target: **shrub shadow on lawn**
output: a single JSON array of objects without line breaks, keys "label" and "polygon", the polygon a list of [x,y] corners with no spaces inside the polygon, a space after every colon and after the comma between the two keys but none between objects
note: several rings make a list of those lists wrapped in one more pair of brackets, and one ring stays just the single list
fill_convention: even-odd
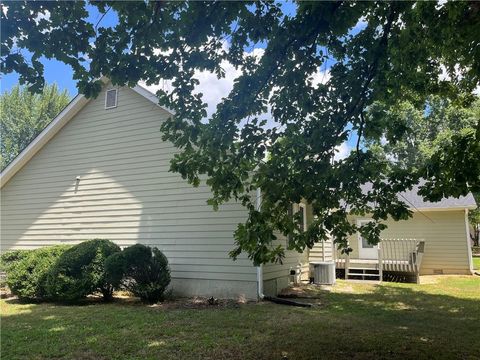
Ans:
[{"label": "shrub shadow on lawn", "polygon": [[104,305],[135,306],[167,310],[188,309],[202,310],[215,309],[229,309],[236,308],[248,303],[257,303],[254,301],[244,301],[229,299],[222,299],[198,297],[186,298],[170,296],[163,301],[152,304],[145,304],[138,297],[130,296],[114,296],[110,301],[105,301],[101,295],[97,296],[93,295],[80,300],[70,301],[51,301],[31,299],[20,299],[14,296],[4,299],[4,303],[11,305],[19,305],[38,304],[57,306],[80,306]]},{"label": "shrub shadow on lawn", "polygon": [[[445,294],[433,294],[422,290],[422,286],[413,289],[408,287],[378,286],[366,292],[356,293],[319,291],[316,299],[308,300],[324,305],[307,309],[273,304],[251,304],[219,310],[215,306],[203,311],[185,308],[152,307],[121,299],[109,304],[95,301],[94,306],[62,306],[54,304],[36,304],[17,314],[6,314],[2,320],[2,351],[5,358],[31,358],[32,353],[38,358],[74,358],[84,351],[94,357],[139,359],[143,358],[184,359],[198,358],[239,359],[313,359],[318,358],[339,359],[343,358],[370,359],[374,358],[413,359],[478,358],[479,354],[475,347],[480,316],[480,303],[478,297],[462,298]],[[22,306],[10,300],[7,306]]]}]

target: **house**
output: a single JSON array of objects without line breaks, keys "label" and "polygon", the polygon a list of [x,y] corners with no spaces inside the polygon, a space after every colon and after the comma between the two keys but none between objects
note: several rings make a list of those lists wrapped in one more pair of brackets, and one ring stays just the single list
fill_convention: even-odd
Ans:
[{"label": "house", "polygon": [[[159,131],[161,123],[173,113],[159,106],[156,97],[142,87],[114,87],[104,78],[104,88],[96,99],[90,99],[78,94],[68,105],[1,174],[1,219],[0,240],[1,250],[27,249],[56,244],[74,244],[91,238],[108,238],[123,247],[138,243],[159,247],[170,260],[173,293],[187,296],[244,297],[252,300],[263,294],[274,294],[288,285],[291,270],[301,270],[304,279],[308,279],[308,265],[311,260],[326,258],[328,243],[301,254],[289,250],[283,264],[269,264],[257,268],[243,253],[235,262],[228,255],[234,244],[233,234],[238,224],[246,219],[246,210],[239,204],[230,201],[215,212],[206,202],[211,192],[204,184],[195,189],[177,174],[169,172],[169,161],[178,150],[171,144],[162,140]],[[423,238],[426,243],[425,259],[421,272],[432,273],[440,269],[445,273],[467,273],[471,267],[468,253],[465,218],[466,210],[474,205],[469,197],[460,204],[434,209],[422,209],[409,221],[391,224],[386,235],[393,238]],[[303,211],[305,222],[311,221],[310,206],[300,204],[295,211]],[[351,242],[358,257],[365,256],[362,249],[355,249],[356,240],[352,237]],[[333,256],[336,251],[329,251],[340,265],[342,259]]]},{"label": "house", "polygon": [[139,242],[160,248],[170,260],[173,291],[180,295],[257,298],[258,291],[274,293],[280,288],[286,286],[290,267],[295,266],[305,255],[292,252],[283,265],[269,265],[257,268],[243,254],[234,262],[228,255],[234,244],[233,234],[238,224],[246,219],[247,213],[241,205],[233,202],[223,205],[217,213],[206,203],[211,191],[205,184],[195,189],[177,174],[169,172],[169,162],[176,150],[171,144],[161,140],[160,124],[171,115],[170,111],[159,106],[155,96],[140,86],[115,88],[105,80],[105,87],[96,99],[88,99],[78,94],[46,128],[1,174],[1,222],[0,237],[1,251],[12,249],[27,249],[56,244],[73,244],[93,238],[107,238],[124,247]]},{"label": "house", "polygon": [[[391,219],[384,222],[388,227],[381,234],[381,242],[375,246],[370,244],[358,233],[349,237],[349,245],[353,251],[347,256],[342,254],[332,246],[332,242],[328,241],[324,244],[316,244],[309,254],[310,261],[335,261],[337,269],[344,269],[346,278],[350,276],[357,278],[367,277],[377,279],[382,271],[401,273],[411,273],[415,275],[442,274],[471,274],[473,270],[472,257],[469,232],[468,211],[476,208],[476,201],[471,193],[466,196],[457,198],[446,198],[434,203],[426,201],[417,194],[421,183],[409,191],[398,194],[399,198],[409,206],[413,213],[412,218],[404,221],[395,221]],[[370,216],[350,216],[350,221],[359,225],[372,220]],[[364,191],[368,191],[371,185],[364,185]]]}]

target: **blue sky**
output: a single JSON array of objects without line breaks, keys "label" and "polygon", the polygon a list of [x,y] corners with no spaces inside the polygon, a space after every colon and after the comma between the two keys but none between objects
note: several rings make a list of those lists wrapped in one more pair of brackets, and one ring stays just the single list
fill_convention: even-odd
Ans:
[{"label": "blue sky", "polygon": [[[73,72],[70,66],[56,60],[43,57],[40,60],[45,68],[44,74],[46,83],[50,84],[55,83],[59,86],[60,89],[66,89],[73,98],[77,93],[76,82],[73,78]],[[94,6],[87,5],[87,9],[89,13],[88,21],[95,25],[100,19],[101,19],[101,23],[98,26],[107,27],[111,27],[118,23],[118,19],[113,11],[109,11],[102,19],[100,14]],[[14,86],[18,84],[19,76],[16,72],[1,76],[0,86],[1,92],[8,91]]]},{"label": "blue sky", "polygon": [[[233,85],[233,79],[241,74],[231,66],[225,63],[226,73],[226,78],[218,80],[214,74],[202,73],[196,74],[200,81],[199,89],[204,95],[204,100],[208,105],[208,111],[210,115],[213,112],[220,99],[228,93]],[[77,94],[76,81],[72,79],[73,74],[72,69],[67,65],[55,60],[43,58],[40,59],[44,66],[45,70],[44,74],[46,83],[50,84],[56,83],[61,90],[66,89],[72,98]],[[118,19],[114,11],[109,11],[102,19],[102,16],[95,7],[88,5],[89,16],[88,21],[95,25],[100,21],[99,27],[110,27],[114,26],[118,23]],[[2,75],[0,83],[0,92],[8,91],[18,83],[19,76],[15,72],[7,75]],[[285,14],[290,15],[294,14],[296,10],[296,5],[290,1],[284,1],[280,3]],[[352,137],[349,141],[340,148],[341,157],[345,156],[354,145],[355,139]],[[324,81],[328,80],[329,74],[322,68],[317,75],[319,81]],[[261,53],[263,46],[257,44],[254,49],[245,50],[249,52],[257,52]],[[154,93],[161,85],[148,87]],[[352,31],[357,32],[357,27]],[[30,55],[26,53],[27,58]],[[333,64],[329,63],[330,67]]]},{"label": "blue sky", "polygon": [[[55,83],[62,89],[66,89],[72,97],[77,94],[76,81],[72,79],[73,73],[71,68],[63,63],[53,59],[47,59],[43,56],[40,60],[45,68],[44,74],[46,83]],[[89,13],[88,21],[95,25],[100,21],[98,25],[100,27],[113,27],[118,23],[118,19],[114,11],[109,11],[102,17],[95,6],[87,5],[87,9]],[[8,91],[19,82],[19,77],[17,73],[10,73],[12,74],[2,75],[0,82],[0,92]],[[293,14],[296,10],[296,5],[290,1],[280,1],[281,7],[285,14]]]}]

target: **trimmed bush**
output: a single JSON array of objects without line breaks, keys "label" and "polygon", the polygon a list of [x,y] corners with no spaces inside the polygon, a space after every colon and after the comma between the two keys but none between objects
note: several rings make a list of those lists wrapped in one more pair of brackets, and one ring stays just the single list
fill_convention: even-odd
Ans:
[{"label": "trimmed bush", "polygon": [[8,269],[15,263],[21,260],[27,256],[31,250],[13,250],[3,253],[0,257],[0,271],[3,271],[8,272]]},{"label": "trimmed bush", "polygon": [[108,240],[102,239],[95,239],[86,241],[72,247],[63,253],[54,266],[47,275],[46,287],[49,297],[55,300],[66,301],[73,301],[81,299],[96,292],[101,292],[103,296],[104,300],[110,300],[113,294],[114,288],[105,278],[105,260],[111,255],[120,251],[120,247]]},{"label": "trimmed bush", "polygon": [[108,258],[105,265],[108,280],[115,286],[121,286],[132,293],[146,303],[155,303],[162,300],[166,289],[170,282],[170,271],[167,258],[157,247],[152,248],[141,244],[137,244],[124,249],[121,253],[116,253]]},{"label": "trimmed bush", "polygon": [[6,256],[8,265],[7,270],[7,278],[6,282],[12,293],[22,299],[35,299],[40,300],[46,298],[46,291],[45,287],[46,277],[48,272],[62,254],[71,247],[62,244],[57,246],[45,247]]}]

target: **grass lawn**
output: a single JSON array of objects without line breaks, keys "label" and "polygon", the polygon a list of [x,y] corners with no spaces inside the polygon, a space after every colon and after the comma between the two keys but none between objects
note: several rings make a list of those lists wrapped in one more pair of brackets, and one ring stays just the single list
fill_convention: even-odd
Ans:
[{"label": "grass lawn", "polygon": [[480,257],[473,257],[473,268],[477,270],[480,270]]},{"label": "grass lawn", "polygon": [[317,298],[307,300],[316,304],[311,308],[302,308],[266,303],[213,307],[198,309],[188,308],[185,303],[146,306],[133,302],[120,301],[110,304],[94,303],[72,306],[48,304],[21,304],[14,300],[1,300],[1,359],[310,359],[314,358],[335,359],[351,358],[358,359],[384,358],[447,359],[452,358],[479,359],[480,289],[480,276],[440,277],[424,277],[422,285],[387,283],[380,285],[340,282],[330,291],[309,287],[308,293]]}]

